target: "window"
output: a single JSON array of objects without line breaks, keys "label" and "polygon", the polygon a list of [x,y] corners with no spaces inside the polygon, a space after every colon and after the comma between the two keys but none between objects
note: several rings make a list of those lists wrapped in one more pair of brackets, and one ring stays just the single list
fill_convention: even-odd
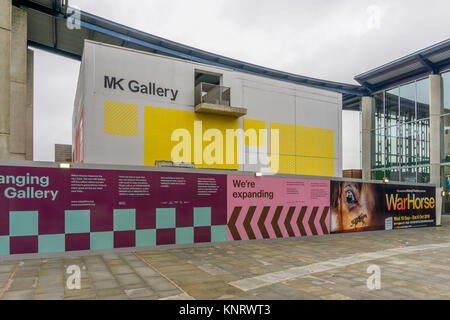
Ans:
[{"label": "window", "polygon": [[417,88],[416,87],[417,93],[417,117],[419,120],[422,119],[429,118],[429,108],[430,110],[429,103],[429,79],[427,78],[416,82]]},{"label": "window", "polygon": [[398,104],[399,90],[400,89],[396,88],[386,92],[385,99],[385,108],[386,122],[386,126],[392,126],[397,124],[398,120],[399,107]]},{"label": "window", "polygon": [[429,119],[425,119],[417,122],[418,144],[418,149],[417,160],[418,164],[429,164],[430,162],[430,123]]},{"label": "window", "polygon": [[441,75],[442,79],[442,86],[441,88],[442,92],[441,127],[441,155],[442,163],[446,163],[450,162],[450,70]]},{"label": "window", "polygon": [[385,176],[385,172],[382,170],[375,170],[377,171],[372,171],[371,179],[374,180],[382,180]]},{"label": "window", "polygon": [[221,79],[222,75],[208,72],[200,71],[196,70],[195,73],[195,79],[194,77],[196,87],[200,82],[207,83],[215,85],[220,85],[221,83]]},{"label": "window", "polygon": [[418,167],[417,180],[418,183],[429,183],[430,181],[430,167],[428,166],[424,166],[422,167]]},{"label": "window", "polygon": [[[446,166],[441,166],[441,186],[443,186],[448,192],[450,189],[450,165],[444,165]],[[446,214],[450,214],[450,197],[444,197],[443,200],[444,213]]]},{"label": "window", "polygon": [[445,115],[441,116],[441,147],[442,145],[441,151],[441,155],[442,163],[450,162],[450,114]]},{"label": "window", "polygon": [[416,176],[416,172],[417,168],[406,168],[401,170],[401,175],[400,177],[402,182],[408,182],[415,183],[417,180]]},{"label": "window", "polygon": [[442,96],[443,106],[441,112],[441,114],[446,114],[450,113],[450,71],[447,71],[441,75],[442,79]]},{"label": "window", "polygon": [[406,122],[415,121],[416,117],[416,83],[415,82],[399,87],[400,97],[400,118],[399,118],[401,122]]},{"label": "window", "polygon": [[386,177],[391,181],[400,181],[400,177],[399,170],[397,169],[392,169],[385,172]]},{"label": "window", "polygon": [[194,102],[196,106],[202,103],[213,104],[217,105],[230,106],[231,101],[231,89],[227,87],[221,85],[222,81],[222,75],[209,72],[205,72],[196,70],[194,78],[195,82],[195,87]]},{"label": "window", "polygon": [[374,141],[375,147],[375,157],[373,157],[374,163],[372,163],[372,167],[375,168],[381,168],[385,166],[385,129],[383,128],[381,129],[372,131],[372,141]]},{"label": "window", "polygon": [[391,127],[387,127],[385,131],[386,154],[386,167],[393,167],[397,165],[397,155],[399,155],[398,151],[397,150],[397,131],[398,127],[397,126],[393,126]]},{"label": "window", "polygon": [[[372,161],[372,178],[379,180],[385,176],[394,181],[421,182],[429,183],[430,171],[430,133],[429,90],[429,79],[425,78],[382,92],[374,94],[375,106],[375,129],[372,133],[374,145],[374,153]],[[448,108],[449,117],[445,123],[449,130],[443,130],[443,136],[447,133],[450,138],[450,104]],[[443,86],[450,84],[450,71],[445,83]],[[447,140],[449,155],[450,163],[450,139]]]},{"label": "window", "polygon": [[384,105],[384,92],[382,92],[374,95],[375,103],[375,128],[378,129],[385,127]]},{"label": "window", "polygon": [[416,165],[417,153],[417,141],[416,122],[410,122],[402,125],[402,153],[403,159],[402,166],[412,166]]}]

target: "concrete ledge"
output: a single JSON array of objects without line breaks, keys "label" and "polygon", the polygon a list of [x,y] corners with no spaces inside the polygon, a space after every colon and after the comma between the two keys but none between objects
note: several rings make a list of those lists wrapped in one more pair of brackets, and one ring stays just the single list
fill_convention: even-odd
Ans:
[{"label": "concrete ledge", "polygon": [[155,166],[158,167],[167,167],[186,168],[195,168],[195,167],[194,163],[186,163],[180,162],[182,163],[178,163],[171,161],[155,161]]},{"label": "concrete ledge", "polygon": [[243,116],[247,114],[247,109],[243,107],[235,107],[213,104],[206,103],[202,103],[195,106],[195,112],[202,113],[206,113],[219,114],[234,117],[239,117]]}]

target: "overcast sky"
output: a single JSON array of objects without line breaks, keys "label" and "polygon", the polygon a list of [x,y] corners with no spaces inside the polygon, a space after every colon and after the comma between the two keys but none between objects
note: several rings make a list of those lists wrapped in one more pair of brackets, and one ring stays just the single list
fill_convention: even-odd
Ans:
[{"label": "overcast sky", "polygon": [[[68,5],[75,5],[85,11],[142,31],[204,50],[263,66],[317,78],[350,83],[354,83],[354,76],[446,39],[450,37],[450,0],[371,0],[281,0],[277,1],[255,0],[154,0],[148,1],[130,0],[126,1],[112,0],[70,0]],[[35,110],[34,155],[37,161],[54,161],[54,143],[71,143],[71,117],[80,63],[35,49],[35,87],[34,106]],[[344,154],[344,168],[359,168],[359,114],[352,112],[344,112],[343,126]]]}]

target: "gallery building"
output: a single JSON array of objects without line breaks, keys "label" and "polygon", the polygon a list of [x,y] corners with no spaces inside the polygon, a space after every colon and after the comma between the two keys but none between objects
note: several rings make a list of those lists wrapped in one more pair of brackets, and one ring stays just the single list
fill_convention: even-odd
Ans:
[{"label": "gallery building", "polygon": [[[342,176],[342,93],[269,77],[261,73],[245,73],[228,67],[221,67],[94,42],[86,40],[81,65],[73,117],[74,162],[127,165],[164,166],[169,165],[228,170],[323,176]],[[174,152],[174,147],[185,149]],[[206,159],[211,153],[213,160]]]}]

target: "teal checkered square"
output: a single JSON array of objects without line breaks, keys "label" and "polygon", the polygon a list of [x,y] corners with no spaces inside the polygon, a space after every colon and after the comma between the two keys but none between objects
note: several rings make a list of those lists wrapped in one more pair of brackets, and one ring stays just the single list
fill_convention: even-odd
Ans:
[{"label": "teal checkered square", "polygon": [[124,231],[135,230],[136,228],[136,210],[134,209],[116,209],[113,211],[114,217],[114,231]]},{"label": "teal checkered square", "polygon": [[90,248],[91,250],[112,249],[114,246],[114,233],[113,231],[109,231],[107,232],[94,232],[90,233]]},{"label": "teal checkered square", "polygon": [[33,236],[38,235],[38,211],[10,211],[10,236]]},{"label": "teal checkered square", "polygon": [[69,234],[80,233],[90,233],[90,210],[65,210],[65,233]]},{"label": "teal checkered square", "polygon": [[211,207],[195,207],[194,210],[194,226],[198,227],[203,226],[210,226],[211,224]]},{"label": "teal checkered square", "polygon": [[216,226],[211,226],[211,242],[223,242],[227,241],[227,225],[214,225]]},{"label": "teal checkered square", "polygon": [[176,228],[176,244],[190,244],[194,242],[194,231],[193,227],[184,227],[182,228]]},{"label": "teal checkered square", "polygon": [[145,229],[141,230],[136,230],[136,246],[139,247],[152,246],[156,245],[156,230],[154,229]]},{"label": "teal checkered square", "polygon": [[39,235],[38,238],[38,252],[41,253],[62,252],[66,251],[65,250],[65,235],[63,234],[53,234],[49,235]]},{"label": "teal checkered square", "polygon": [[175,228],[176,226],[176,212],[175,208],[157,208],[156,211],[156,229]]},{"label": "teal checkered square", "polygon": [[9,236],[0,236],[0,255],[9,255],[10,253],[10,243]]}]

